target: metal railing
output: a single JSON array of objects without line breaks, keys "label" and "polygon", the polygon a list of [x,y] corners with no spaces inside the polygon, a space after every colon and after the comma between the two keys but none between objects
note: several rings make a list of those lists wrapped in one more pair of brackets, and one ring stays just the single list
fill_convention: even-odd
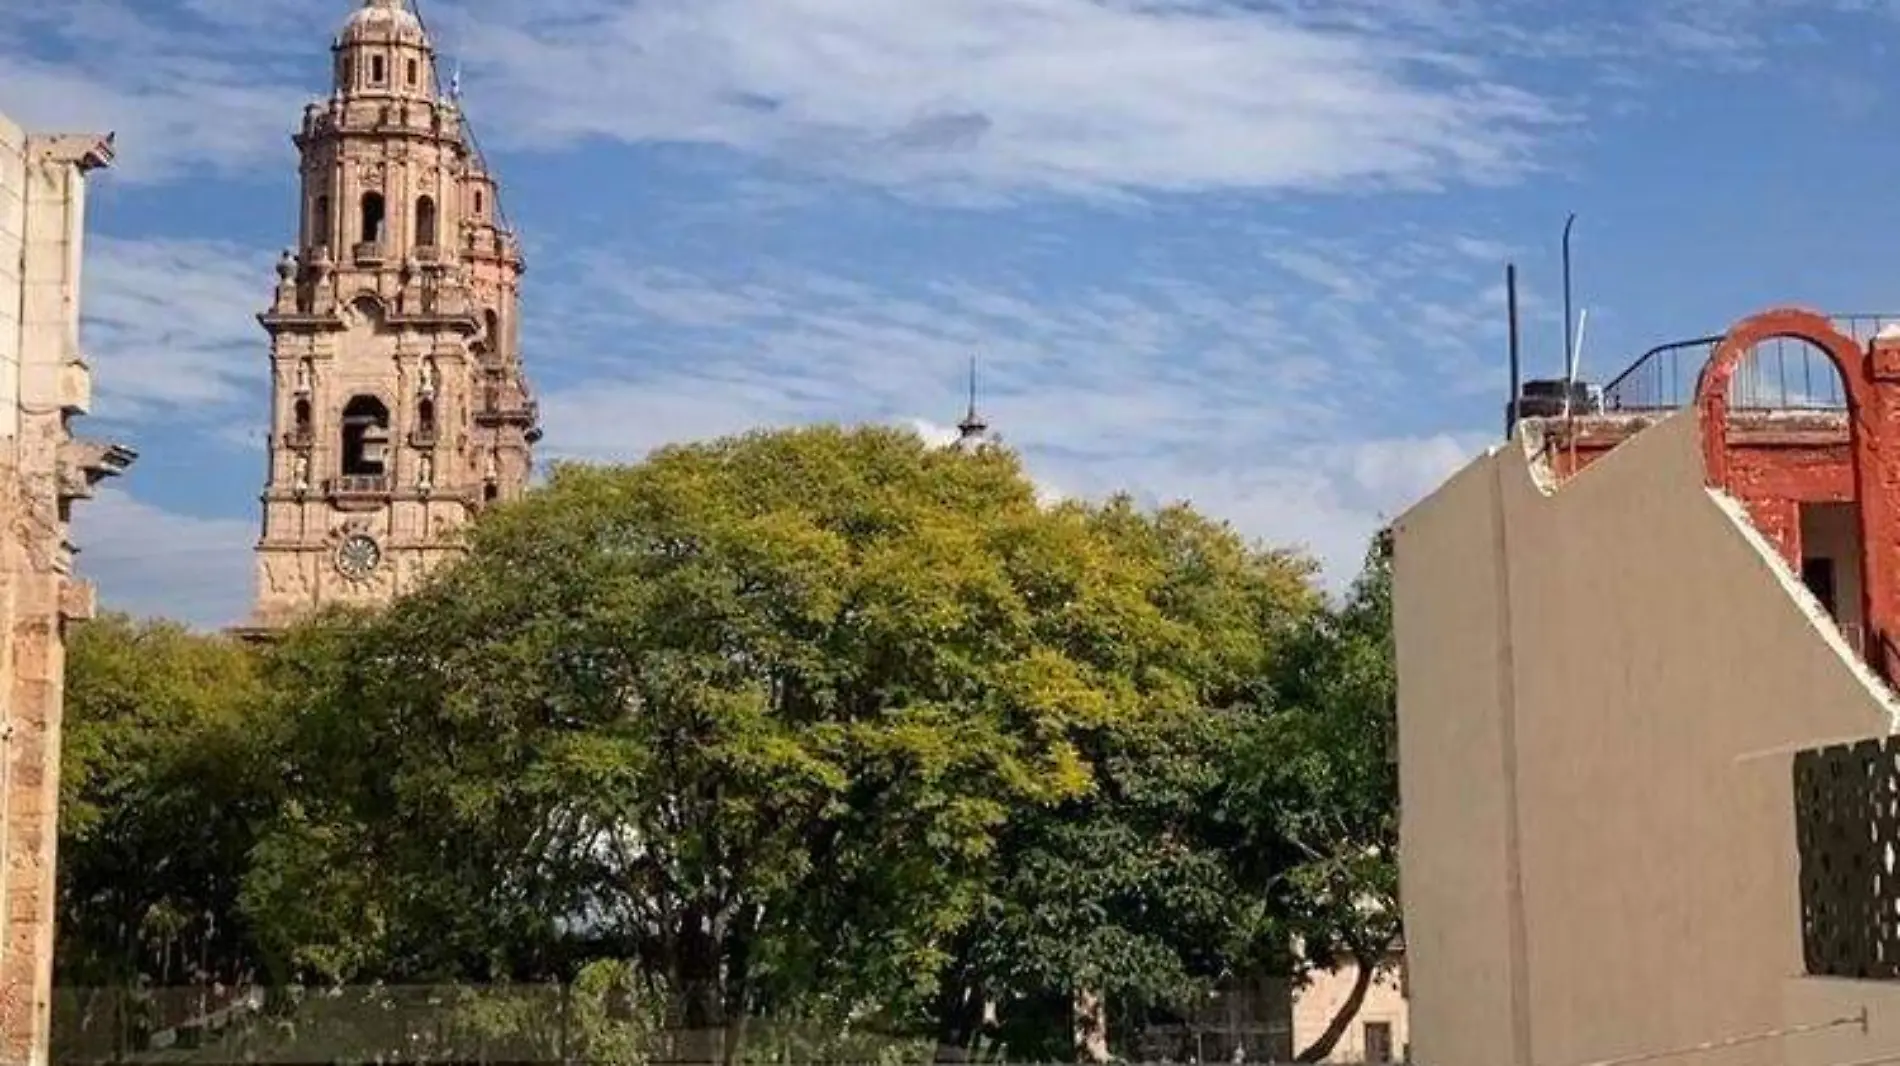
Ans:
[{"label": "metal railing", "polygon": [[[1833,361],[1824,351],[1798,338],[1772,338],[1760,344],[1745,357],[1731,380],[1729,399],[1731,410],[1840,411],[1846,408],[1845,390]],[[1693,402],[1700,375],[1724,336],[1710,335],[1660,345],[1641,355],[1603,389],[1603,410],[1610,412],[1657,412],[1677,409]],[[1900,314],[1856,313],[1829,316],[1832,325],[1864,348],[1885,330],[1900,328]]]},{"label": "metal railing", "polygon": [[1731,410],[1837,411],[1846,409],[1845,387],[1831,356],[1807,341],[1793,338],[1772,338],[1758,345],[1743,358],[1730,382],[1729,403]]},{"label": "metal railing", "polygon": [[1858,345],[1865,347],[1887,327],[1900,326],[1900,313],[1848,313],[1829,316],[1835,328],[1854,339]]},{"label": "metal railing", "polygon": [[1672,410],[1686,405],[1693,400],[1696,384],[1702,369],[1710,359],[1723,338],[1718,334],[1660,345],[1644,353],[1603,389],[1603,410],[1611,412],[1635,412]]}]

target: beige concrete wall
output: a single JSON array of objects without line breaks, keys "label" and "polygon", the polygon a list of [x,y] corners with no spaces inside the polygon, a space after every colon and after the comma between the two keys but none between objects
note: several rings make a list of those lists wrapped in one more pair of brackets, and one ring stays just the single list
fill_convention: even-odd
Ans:
[{"label": "beige concrete wall", "polygon": [[1509,737],[1509,642],[1503,639],[1505,588],[1503,528],[1498,495],[1500,462],[1494,457],[1469,466],[1394,527],[1394,614],[1399,690],[1402,882],[1411,983],[1412,1049],[1415,1062],[1453,1066],[1520,1066],[1517,993],[1523,984],[1512,934],[1512,869]]},{"label": "beige concrete wall", "polygon": [[[1405,891],[1415,1061],[1428,1064],[1561,1064],[1662,1049],[1779,1027],[1784,1017],[1784,981],[1801,971],[1789,756],[1790,750],[1887,731],[1891,710],[1832,625],[1732,503],[1704,490],[1696,422],[1679,415],[1639,435],[1552,493],[1519,446],[1484,456],[1397,524],[1395,544]],[[1778,1047],[1761,1044],[1715,1057],[1719,1063],[1779,1062]]]},{"label": "beige concrete wall", "polygon": [[[1778,1040],[1787,1066],[1841,1066],[1873,1059],[1900,1058],[1900,983],[1855,981],[1824,978],[1797,977],[1784,982],[1784,1028],[1794,1031]],[[1863,1017],[1864,1024],[1829,1025]]]}]

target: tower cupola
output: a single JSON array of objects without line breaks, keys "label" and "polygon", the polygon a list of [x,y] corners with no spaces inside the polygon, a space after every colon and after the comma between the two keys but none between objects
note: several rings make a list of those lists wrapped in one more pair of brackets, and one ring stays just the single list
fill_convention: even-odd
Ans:
[{"label": "tower cupola", "polygon": [[378,97],[435,100],[437,91],[433,48],[420,17],[407,6],[407,0],[367,0],[345,23],[335,40],[335,92],[344,97]]}]

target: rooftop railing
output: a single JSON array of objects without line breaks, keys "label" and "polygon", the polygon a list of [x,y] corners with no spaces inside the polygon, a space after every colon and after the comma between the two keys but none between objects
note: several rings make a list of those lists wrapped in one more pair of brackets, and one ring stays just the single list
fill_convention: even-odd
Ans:
[{"label": "rooftop railing", "polygon": [[1693,397],[1697,379],[1722,339],[1720,334],[1674,342],[1649,349],[1603,389],[1603,406],[1606,411],[1627,411],[1632,412],[1672,410],[1686,405]]},{"label": "rooftop railing", "polygon": [[[1774,338],[1763,342],[1745,356],[1730,383],[1729,404],[1732,411],[1838,411],[1846,408],[1845,388],[1829,355],[1807,342],[1796,338]],[[1608,412],[1664,412],[1693,403],[1699,378],[1724,336],[1710,335],[1664,344],[1646,352],[1603,388],[1603,409]],[[1864,348],[1885,328],[1900,325],[1900,315],[1861,313],[1830,316],[1834,326]]]}]

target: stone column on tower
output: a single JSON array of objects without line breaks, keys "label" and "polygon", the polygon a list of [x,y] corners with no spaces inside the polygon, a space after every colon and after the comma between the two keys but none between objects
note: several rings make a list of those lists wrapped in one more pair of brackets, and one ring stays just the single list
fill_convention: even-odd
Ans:
[{"label": "stone column on tower", "polygon": [[332,87],[326,99],[306,106],[296,136],[301,182],[296,246],[284,252],[273,301],[260,320],[270,336],[271,426],[252,629],[270,632],[326,605],[383,603],[415,587],[428,572],[460,550],[460,531],[482,508],[518,496],[527,486],[539,420],[517,350],[517,300],[524,262],[497,204],[497,188],[456,101],[443,92],[435,51],[420,16],[402,0],[367,0],[347,20],[333,43]]}]

